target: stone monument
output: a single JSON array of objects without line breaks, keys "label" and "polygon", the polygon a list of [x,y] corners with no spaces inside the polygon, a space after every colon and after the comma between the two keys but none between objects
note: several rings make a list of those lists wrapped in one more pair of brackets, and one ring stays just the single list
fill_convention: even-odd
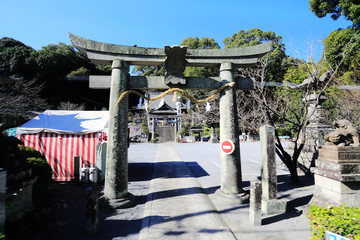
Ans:
[{"label": "stone monument", "polygon": [[255,226],[260,226],[262,223],[262,214],[261,210],[262,200],[262,190],[261,181],[259,180],[254,180],[250,182],[250,192],[249,211],[249,217],[250,223],[251,223]]},{"label": "stone monument", "polygon": [[[303,165],[309,173],[311,168],[315,166],[315,161],[318,157],[319,148],[325,144],[324,136],[328,133],[333,130],[331,125],[326,124],[325,119],[325,111],[322,105],[328,98],[322,93],[320,95],[317,91],[330,77],[330,73],[326,72],[318,77],[318,72],[317,72],[315,64],[313,64],[313,73],[299,85],[295,86],[294,88],[311,90],[313,93],[302,100],[308,104],[307,112],[310,116],[309,123],[306,128],[305,137],[306,139],[304,147],[299,157],[298,162]],[[294,144],[289,144],[289,149],[291,152]]]},{"label": "stone monument", "polygon": [[263,212],[267,214],[271,214],[282,213],[286,212],[286,202],[283,201],[277,198],[277,176],[276,169],[275,146],[275,132],[274,127],[268,125],[260,127],[261,154],[262,163],[261,164],[262,196],[262,200],[261,207]]},{"label": "stone monument", "polygon": [[[310,117],[309,124],[306,128],[305,136],[306,138],[305,145],[302,152],[299,157],[298,161],[303,165],[304,165],[306,169],[310,169],[311,167],[315,166],[315,161],[318,157],[318,152],[321,146],[325,144],[324,136],[328,133],[333,130],[332,126],[325,123],[325,116],[324,109],[322,105],[328,98],[322,94],[320,96],[316,93],[313,93],[303,100],[308,103],[309,103],[308,110],[309,115],[314,111],[313,115]],[[319,97],[319,101],[317,105],[317,103]]]},{"label": "stone monument", "polygon": [[360,158],[359,135],[354,129],[357,130],[346,120],[335,121],[336,130],[326,135],[325,138],[327,141],[319,151],[319,157],[316,162],[316,168],[314,168],[315,185],[314,194],[311,202],[321,206],[333,205],[338,206],[345,204],[350,207],[356,206],[360,208]]}]

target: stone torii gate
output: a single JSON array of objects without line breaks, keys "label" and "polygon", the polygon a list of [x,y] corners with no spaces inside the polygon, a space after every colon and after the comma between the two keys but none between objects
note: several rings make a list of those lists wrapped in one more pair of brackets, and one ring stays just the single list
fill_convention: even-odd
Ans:
[{"label": "stone torii gate", "polygon": [[[93,41],[69,34],[73,46],[88,57],[92,61],[97,64],[112,65],[112,71],[111,76],[90,76],[90,88],[105,89],[110,88],[109,121],[109,130],[104,194],[110,205],[115,208],[127,207],[132,205],[133,197],[128,191],[128,164],[127,135],[128,97],[116,104],[121,93],[131,89],[168,89],[172,88],[193,89],[218,89],[226,84],[233,83],[234,87],[225,88],[220,94],[220,141],[231,140],[234,144],[235,150],[230,154],[221,153],[221,186],[220,191],[221,195],[237,200],[241,204],[244,200],[244,192],[242,186],[241,164],[240,157],[239,134],[235,96],[236,89],[254,89],[254,82],[248,78],[234,78],[234,69],[254,66],[258,63],[258,59],[270,51],[272,47],[271,42],[255,46],[241,48],[223,49],[189,49],[185,46],[178,46],[159,48],[149,48],[124,46]],[[161,77],[155,76],[129,76],[129,65],[165,66],[167,74]],[[195,77],[184,77],[183,72],[186,66],[205,67],[220,67],[220,77],[199,78]]]}]

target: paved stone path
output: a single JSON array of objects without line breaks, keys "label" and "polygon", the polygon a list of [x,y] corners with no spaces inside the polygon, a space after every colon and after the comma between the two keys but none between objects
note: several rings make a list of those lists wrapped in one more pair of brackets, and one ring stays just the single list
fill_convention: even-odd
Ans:
[{"label": "paved stone path", "polygon": [[225,225],[220,215],[216,213],[214,206],[208,197],[202,192],[202,188],[198,182],[192,175],[189,169],[177,153],[172,144],[168,143],[159,145],[159,149],[154,170],[154,174],[150,184],[150,193],[147,199],[142,227],[139,239],[180,239],[180,234],[182,239],[236,239]]}]

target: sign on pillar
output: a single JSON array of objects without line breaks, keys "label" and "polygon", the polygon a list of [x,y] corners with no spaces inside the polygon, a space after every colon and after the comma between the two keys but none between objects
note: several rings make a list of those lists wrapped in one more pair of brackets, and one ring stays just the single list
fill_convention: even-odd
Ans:
[{"label": "sign on pillar", "polygon": [[235,147],[234,143],[230,140],[226,140],[222,142],[221,141],[220,148],[223,153],[228,155],[233,153],[235,149]]}]

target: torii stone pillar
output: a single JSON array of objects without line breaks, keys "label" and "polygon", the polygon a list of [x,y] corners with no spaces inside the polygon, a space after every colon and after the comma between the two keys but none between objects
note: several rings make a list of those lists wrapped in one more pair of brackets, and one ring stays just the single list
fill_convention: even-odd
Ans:
[{"label": "torii stone pillar", "polygon": [[[232,153],[227,155],[221,151],[220,155],[221,159],[221,187],[218,193],[235,202],[246,203],[249,198],[245,194],[242,188],[241,160],[240,157],[239,132],[237,116],[236,99],[236,88],[228,88],[221,92],[220,97],[220,142],[226,140],[230,140],[234,143],[235,149]],[[234,71],[232,63],[223,63],[220,67],[220,77],[222,85],[234,82]]]},{"label": "torii stone pillar", "polygon": [[109,124],[109,131],[107,152],[106,159],[106,169],[104,195],[106,199],[111,207],[115,208],[130,207],[134,202],[134,197],[128,191],[128,121],[128,96],[116,106],[116,103],[121,93],[127,90],[128,84],[128,79],[129,65],[124,61],[118,59],[114,59],[112,64],[111,85],[110,92],[109,115],[110,113]]}]

